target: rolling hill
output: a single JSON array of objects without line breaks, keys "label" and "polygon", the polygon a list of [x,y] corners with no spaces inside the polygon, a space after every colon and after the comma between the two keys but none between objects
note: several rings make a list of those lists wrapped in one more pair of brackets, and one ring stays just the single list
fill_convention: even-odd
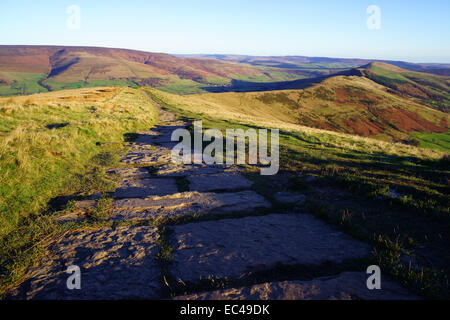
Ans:
[{"label": "rolling hill", "polygon": [[351,59],[295,57],[259,57],[228,55],[201,55],[179,56],[122,49],[85,47],[22,46],[0,46],[0,95],[24,94],[87,87],[110,86],[151,87],[170,93],[183,94],[214,93],[191,96],[182,101],[188,105],[195,103],[211,106],[211,111],[239,112],[243,114],[265,114],[267,118],[294,124],[391,141],[400,142],[446,150],[450,147],[448,141],[448,112],[450,108],[450,77],[431,73],[444,65],[420,65],[403,62],[386,63],[361,59]]},{"label": "rolling hill", "polygon": [[65,89],[105,85],[148,86],[160,88],[169,92],[185,93],[202,92],[202,87],[206,86],[229,85],[232,79],[238,79],[250,81],[269,82],[302,78],[291,69],[253,66],[249,64],[198,58],[184,58],[161,53],[151,53],[133,50],[89,47],[26,46],[0,46],[0,95],[25,94]]},{"label": "rolling hill", "polygon": [[299,72],[313,73],[316,72],[320,75],[332,74],[343,70],[368,64],[372,62],[382,62],[413,71],[450,76],[450,64],[428,63],[422,63],[422,64],[399,61],[364,59],[332,58],[328,57],[287,56],[257,56],[235,55],[214,54],[204,55],[178,55],[181,57],[193,57],[211,59],[234,62],[244,63],[257,66],[268,66],[282,68],[295,69]]},{"label": "rolling hill", "polygon": [[[244,91],[304,88],[313,79],[317,82],[326,77],[347,73],[364,65],[370,64],[372,60],[359,59],[315,58],[298,56],[276,57],[260,57],[229,55],[172,55],[161,53],[152,53],[134,50],[92,47],[38,46],[0,46],[0,95],[5,96],[37,93],[65,89],[102,86],[148,86],[172,93],[187,94],[209,92]],[[423,85],[434,81],[434,73],[448,74],[449,65],[423,65],[394,61],[389,63],[403,68],[412,74],[403,73],[409,82],[418,80]],[[419,72],[429,72],[427,77],[425,73],[417,79],[413,74]],[[437,90],[445,88],[441,86]]]},{"label": "rolling hill", "polygon": [[[427,145],[435,148],[448,151],[450,146],[444,141],[448,140],[449,114],[432,107],[448,94],[446,87],[448,78],[407,71],[387,64],[373,63],[362,68],[354,69],[342,75],[289,82],[278,83],[278,88],[285,86],[296,86],[303,89],[242,92],[212,93],[186,96],[168,95],[164,98],[171,103],[195,112],[214,115],[235,120],[251,117],[260,121],[270,120],[276,123],[287,123],[374,138],[381,140],[419,145],[427,139],[435,141],[434,145]],[[417,92],[429,94],[421,96]],[[385,79],[394,79],[390,83]]]},{"label": "rolling hill", "polygon": [[416,101],[444,112],[450,112],[450,77],[434,75],[420,72],[415,72],[384,63],[374,62],[359,69],[362,75],[393,90],[396,95],[412,98]]}]

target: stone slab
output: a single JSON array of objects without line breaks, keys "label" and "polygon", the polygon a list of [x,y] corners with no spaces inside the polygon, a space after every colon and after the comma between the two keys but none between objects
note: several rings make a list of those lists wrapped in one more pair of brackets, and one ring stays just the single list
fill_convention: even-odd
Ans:
[{"label": "stone slab", "polygon": [[366,285],[367,274],[363,272],[345,272],[338,275],[318,278],[310,281],[295,281],[269,282],[247,287],[234,288],[175,297],[175,300],[418,300],[416,296],[411,294],[401,286],[389,280],[382,277],[382,286],[380,290],[369,290]]},{"label": "stone slab", "polygon": [[134,179],[151,178],[151,175],[149,171],[145,168],[119,168],[117,169],[111,169],[106,172],[109,174],[115,174],[127,179]]},{"label": "stone slab", "polygon": [[137,165],[150,165],[169,162],[171,161],[171,153],[170,149],[158,147],[154,149],[138,150],[133,150],[122,158],[121,162],[126,164]]},{"label": "stone slab", "polygon": [[126,179],[121,181],[119,187],[114,194],[114,198],[143,198],[156,195],[159,196],[163,196],[176,193],[178,192],[178,188],[175,179],[169,178],[153,178],[151,179]]},{"label": "stone slab", "polygon": [[223,278],[237,278],[252,272],[269,270],[278,264],[312,266],[323,264],[327,262],[340,263],[347,259],[359,258],[367,256],[370,250],[369,246],[333,229],[323,222],[310,215],[304,214],[272,214],[265,216],[221,220],[187,224],[173,227],[173,258],[174,262],[171,266],[172,275],[185,281],[194,281],[211,276]]},{"label": "stone slab", "polygon": [[233,193],[209,193],[187,192],[161,197],[151,197],[144,199],[121,199],[114,202],[112,220],[137,219],[150,219],[158,217],[168,217],[186,215],[203,215],[208,213],[219,214],[234,212],[254,211],[263,208],[269,208],[271,205],[264,198],[253,191],[244,191]]},{"label": "stone slab", "polygon": [[276,192],[274,195],[274,199],[279,202],[283,204],[294,204],[298,205],[303,204],[306,200],[306,196],[301,194],[298,194],[290,192]]},{"label": "stone slab", "polygon": [[[156,299],[160,297],[160,284],[159,280],[161,272],[155,259],[159,249],[156,244],[159,236],[155,227],[119,227],[115,229],[109,228],[83,231],[67,235],[60,241],[51,247],[49,253],[38,268],[30,270],[26,276],[28,280],[9,294],[8,299],[42,299],[46,300],[79,299],[85,300],[100,299]],[[81,290],[67,290],[66,282],[70,274],[65,273],[70,265],[77,265],[81,272]]]},{"label": "stone slab", "polygon": [[203,192],[223,190],[232,190],[250,188],[254,183],[247,179],[239,173],[227,172],[226,173],[212,174],[192,175],[187,178],[190,184],[189,189],[191,191],[196,191]]},{"label": "stone slab", "polygon": [[188,165],[184,165],[166,164],[160,166],[158,170],[156,171],[156,175],[160,176],[169,177],[184,177],[194,175],[205,175],[218,174],[226,172],[237,172],[236,167],[229,167],[222,165],[194,165],[196,164]]}]

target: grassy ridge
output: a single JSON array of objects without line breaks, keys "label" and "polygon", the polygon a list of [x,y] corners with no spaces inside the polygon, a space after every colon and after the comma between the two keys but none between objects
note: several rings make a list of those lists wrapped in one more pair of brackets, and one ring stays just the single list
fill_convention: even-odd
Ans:
[{"label": "grassy ridge", "polygon": [[165,104],[178,113],[183,115],[202,119],[208,127],[209,122],[213,123],[219,129],[224,129],[230,125],[236,125],[273,128],[279,128],[281,132],[280,143],[283,149],[281,154],[285,168],[300,171],[312,172],[320,174],[336,173],[350,182],[359,183],[382,189],[387,185],[405,195],[404,200],[413,207],[428,212],[432,211],[444,215],[449,213],[447,192],[448,188],[446,178],[449,172],[442,161],[448,154],[444,152],[399,144],[383,142],[371,139],[300,126],[284,121],[282,117],[276,118],[270,108],[249,110],[245,105],[239,106],[228,104],[229,100],[224,99],[223,102],[207,103],[199,96],[180,96],[167,94],[156,90],[148,90],[154,98]]},{"label": "grassy ridge", "polygon": [[131,89],[107,88],[105,89],[85,89],[0,100],[0,174],[2,181],[0,188],[0,235],[4,235],[15,229],[20,220],[28,215],[43,209],[48,201],[55,195],[73,192],[70,182],[75,175],[85,172],[92,162],[93,157],[102,152],[113,152],[120,151],[120,145],[124,140],[124,134],[150,127],[156,119],[156,112],[140,91]]},{"label": "grassy ridge", "polygon": [[[65,232],[75,228],[91,227],[103,223],[102,219],[107,216],[109,208],[112,202],[108,195],[117,187],[115,179],[105,174],[105,168],[112,166],[119,166],[119,154],[126,152],[126,141],[137,131],[150,128],[157,120],[157,111],[142,91],[128,88],[95,88],[72,90],[6,99],[0,99],[0,298],[7,289],[19,282],[27,270],[41,260],[47,244]],[[92,211],[86,225],[60,224],[53,220],[54,215],[74,209],[62,199],[75,196],[81,200],[99,191],[103,196],[96,202],[96,209]]]},{"label": "grassy ridge", "polygon": [[[406,143],[410,142],[412,132],[419,132],[444,133],[448,131],[448,114],[427,107],[417,103],[405,97],[401,97],[387,91],[387,88],[365,77],[353,76],[337,76],[325,80],[309,88],[301,90],[288,90],[261,92],[232,92],[216,94],[203,94],[184,97],[176,97],[176,102],[186,108],[191,108],[198,110],[200,106],[206,110],[209,106],[210,112],[223,117],[251,118],[263,121],[270,121],[302,125],[344,133],[376,138],[385,141],[393,141]],[[449,151],[443,144],[439,150]],[[423,147],[435,147],[424,143]]]},{"label": "grassy ridge", "polygon": [[449,77],[434,75],[418,72],[414,72],[383,63],[376,62],[369,65],[362,71],[366,76],[376,82],[392,89],[399,93],[413,98],[418,102],[447,113],[450,111],[450,81]]}]

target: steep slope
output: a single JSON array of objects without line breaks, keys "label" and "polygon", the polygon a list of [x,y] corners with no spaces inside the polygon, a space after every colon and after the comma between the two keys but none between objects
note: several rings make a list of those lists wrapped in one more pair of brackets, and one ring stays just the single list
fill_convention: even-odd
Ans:
[{"label": "steep slope", "polygon": [[450,77],[432,75],[424,73],[411,71],[388,64],[378,62],[374,62],[360,69],[363,75],[368,78],[393,90],[395,94],[412,98],[419,102],[445,112],[450,112]]}]

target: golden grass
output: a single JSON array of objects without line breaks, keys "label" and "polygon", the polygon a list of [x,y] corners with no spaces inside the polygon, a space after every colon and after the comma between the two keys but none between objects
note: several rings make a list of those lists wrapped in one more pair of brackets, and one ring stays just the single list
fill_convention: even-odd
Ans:
[{"label": "golden grass", "polygon": [[[232,121],[238,123],[267,128],[276,128],[290,132],[299,132],[303,134],[323,137],[326,142],[331,146],[353,150],[363,150],[369,153],[383,153],[391,155],[438,159],[443,157],[446,153],[435,150],[415,147],[397,143],[385,142],[380,140],[320,129],[313,128],[295,124],[292,113],[287,107],[280,105],[267,105],[256,99],[261,93],[257,92],[245,93],[235,93],[203,94],[183,96],[171,94],[155,90],[151,90],[152,94],[166,102],[170,105],[180,109],[218,119]],[[285,92],[288,94],[298,94],[299,90],[284,90],[276,92]],[[367,83],[368,79],[360,78],[362,83]]]}]

